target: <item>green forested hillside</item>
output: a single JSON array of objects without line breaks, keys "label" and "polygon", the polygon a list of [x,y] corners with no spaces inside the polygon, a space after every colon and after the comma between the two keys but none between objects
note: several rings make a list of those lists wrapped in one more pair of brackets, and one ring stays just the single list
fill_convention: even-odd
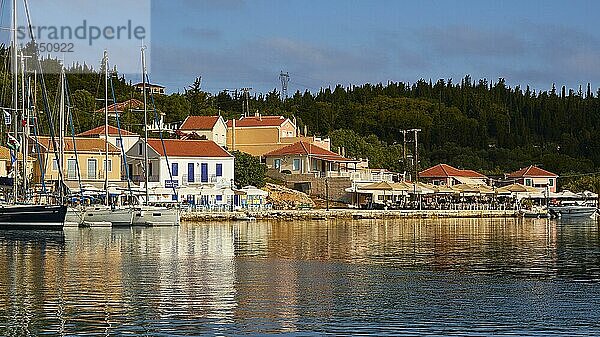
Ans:
[{"label": "green forested hillside", "polygon": [[[335,146],[344,146],[351,155],[369,157],[374,165],[399,170],[406,169],[401,161],[402,149],[402,129],[421,128],[419,143],[420,168],[443,162],[459,167],[479,170],[489,173],[501,173],[532,164],[537,164],[559,173],[576,172],[594,172],[600,164],[600,91],[593,92],[590,85],[576,91],[566,89],[535,92],[528,88],[509,88],[502,79],[492,83],[482,80],[475,82],[468,76],[458,83],[440,80],[434,84],[423,80],[413,84],[395,83],[373,85],[367,84],[350,88],[340,87],[322,89],[319,93],[298,92],[281,104],[275,91],[250,102],[251,111],[257,109],[265,113],[275,113],[280,111],[289,116],[297,116],[300,125],[307,125],[311,133],[330,136]],[[241,110],[241,104],[221,93],[215,99],[221,108],[229,112]]]},{"label": "green forested hillside", "polygon": [[[402,160],[402,129],[420,128],[419,141],[420,168],[441,162],[464,168],[479,170],[491,174],[509,171],[531,164],[537,164],[561,174],[595,172],[600,165],[600,90],[593,90],[589,84],[574,90],[563,87],[537,92],[528,88],[508,87],[503,79],[492,82],[483,79],[476,81],[467,76],[458,83],[448,80],[440,80],[434,83],[422,80],[412,83],[365,84],[360,86],[325,88],[317,92],[297,92],[283,101],[276,90],[263,95],[253,95],[248,98],[250,113],[279,114],[296,118],[301,130],[308,129],[309,134],[331,137],[335,148],[343,146],[349,156],[368,157],[373,165],[399,171],[410,169]],[[200,80],[195,80],[185,92],[154,97],[157,109],[165,113],[167,122],[181,121],[188,115],[208,115],[221,114],[228,119],[241,116],[245,99],[243,95],[225,91],[215,95],[201,91]],[[98,71],[86,66],[76,65],[67,71],[71,103],[77,132],[102,124],[103,116],[91,112],[102,107],[103,80]],[[1,88],[0,103],[4,106],[9,106],[11,88],[7,68],[6,49],[0,49],[0,56],[4,65],[0,79]],[[140,97],[123,76],[114,74],[113,80],[117,101]],[[47,74],[45,78],[50,107],[54,110],[58,95],[58,74]],[[141,131],[141,116],[139,112],[127,112],[123,117],[124,127],[134,131]],[[45,60],[45,67],[58,67],[57,61]],[[39,93],[36,106],[44,107]],[[409,152],[413,145],[408,143]]]}]

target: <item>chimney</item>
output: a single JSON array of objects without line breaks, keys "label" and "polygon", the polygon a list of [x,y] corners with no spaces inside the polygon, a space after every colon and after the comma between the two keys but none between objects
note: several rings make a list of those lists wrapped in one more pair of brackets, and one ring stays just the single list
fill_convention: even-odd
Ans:
[{"label": "chimney", "polygon": [[304,136],[306,137],[308,133],[308,128],[306,124],[304,127]]},{"label": "chimney", "polygon": [[345,148],[345,147],[340,148],[343,149],[340,151],[342,151],[341,155],[344,157],[346,157]]}]

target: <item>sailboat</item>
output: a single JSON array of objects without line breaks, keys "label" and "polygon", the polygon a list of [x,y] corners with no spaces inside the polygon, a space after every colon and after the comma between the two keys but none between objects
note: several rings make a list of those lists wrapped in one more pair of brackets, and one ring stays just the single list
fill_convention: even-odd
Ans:
[{"label": "sailboat", "polygon": [[147,76],[145,54],[145,49],[143,46],[141,50],[142,76],[143,89],[144,123],[144,167],[145,189],[145,198],[143,204],[137,206],[134,210],[132,223],[133,225],[156,226],[178,226],[180,222],[180,216],[178,208],[172,208],[160,207],[149,205],[149,174],[148,169],[149,165],[148,158],[148,125],[147,92],[146,85]]},{"label": "sailboat", "polygon": [[[82,225],[95,227],[112,226],[131,226],[133,218],[133,210],[129,207],[121,207],[110,203],[111,197],[110,198],[108,174],[104,173],[104,188],[105,192],[104,205],[95,205],[86,207],[83,214]],[[110,172],[108,167],[109,161],[108,155],[109,151],[108,135],[109,137],[108,120],[108,52],[104,51],[103,61],[105,89],[104,105],[105,121],[104,131],[105,133],[105,149],[104,172]]]},{"label": "sailboat", "polygon": [[[19,164],[17,152],[21,144],[17,141],[20,137],[25,143],[29,130],[29,106],[25,97],[25,79],[24,58],[21,54],[21,68],[19,69],[17,62],[18,55],[17,50],[17,0],[12,0],[11,64],[13,75],[13,84],[12,121],[13,135],[8,138],[12,140],[11,153],[14,159],[12,170],[13,195],[10,203],[0,205],[0,228],[21,229],[25,228],[44,229],[62,229],[67,211],[67,206],[62,203],[58,205],[50,205],[29,203],[29,199],[27,195],[27,165],[28,151],[27,146],[22,146],[23,169],[22,184],[24,195],[19,195]],[[18,78],[19,70],[21,71],[23,99],[19,110],[19,91]],[[21,136],[19,130],[20,121],[24,121],[21,128]]]}]

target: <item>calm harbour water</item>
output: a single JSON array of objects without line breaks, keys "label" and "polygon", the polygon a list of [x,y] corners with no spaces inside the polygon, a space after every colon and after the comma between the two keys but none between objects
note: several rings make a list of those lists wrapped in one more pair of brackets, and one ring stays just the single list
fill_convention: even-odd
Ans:
[{"label": "calm harbour water", "polygon": [[272,222],[185,224],[178,228],[68,229],[64,233],[0,231],[0,336],[74,335],[115,336],[128,334],[149,336],[267,334],[305,335],[309,334],[390,335],[600,335],[600,228],[597,222],[562,223],[546,220],[480,219],[435,220]]}]

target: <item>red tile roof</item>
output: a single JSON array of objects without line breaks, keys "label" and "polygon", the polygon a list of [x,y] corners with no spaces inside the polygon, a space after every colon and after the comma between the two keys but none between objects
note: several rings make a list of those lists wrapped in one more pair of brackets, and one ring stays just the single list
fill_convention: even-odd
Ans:
[{"label": "red tile roof", "polygon": [[441,178],[456,177],[479,178],[486,178],[486,176],[475,171],[471,170],[462,170],[458,169],[446,164],[439,164],[437,165],[422,171],[419,173],[419,177],[426,178]]},{"label": "red tile roof", "polygon": [[[127,109],[131,110],[132,109],[142,109],[144,105],[145,104],[141,101],[137,99],[129,99],[129,100],[122,102],[114,104],[109,105],[108,108],[108,112],[110,113],[114,113],[116,107],[117,112],[122,112],[126,110]],[[101,108],[95,111],[97,113],[104,113],[104,107]],[[152,111],[149,105],[148,107],[148,111]]]},{"label": "red tile roof", "polygon": [[[232,155],[214,142],[209,140],[187,140],[165,139],[164,142],[164,146],[166,150],[166,155],[174,157],[233,157]],[[163,146],[160,139],[148,139],[148,145],[154,149],[159,155],[164,156]]]},{"label": "red tile roof", "polygon": [[[104,153],[105,149],[105,140],[97,138],[84,138],[86,137],[75,138],[75,142],[75,146],[72,138],[68,137],[69,138],[65,138],[65,142],[64,146],[65,152],[74,152],[75,147],[76,146],[77,152],[85,152]],[[50,137],[37,137],[40,145],[47,149],[51,151],[54,147]],[[108,145],[109,153],[120,153],[120,149],[109,143]],[[58,142],[58,138],[55,138],[57,147],[59,147]]]},{"label": "red tile roof", "polygon": [[218,121],[220,117],[218,116],[188,116],[181,125],[180,129],[185,131],[198,130],[212,130],[215,125]]},{"label": "red tile roof", "polygon": [[[105,127],[106,126],[102,125],[97,127],[90,130],[85,131],[81,133],[77,134],[77,136],[97,136],[104,135],[105,131]],[[118,128],[110,125],[108,127],[108,132],[109,136],[118,136],[119,134]],[[137,134],[121,129],[121,135],[124,136],[138,136]]]},{"label": "red tile roof", "polygon": [[300,141],[282,148],[272,151],[264,155],[266,157],[273,157],[291,155],[302,155],[306,156],[310,155],[311,157],[327,161],[342,162],[355,162],[355,160],[349,159],[331,151],[329,151],[318,146],[305,142]]},{"label": "red tile roof", "polygon": [[[251,116],[249,117],[245,117],[236,120],[236,128],[239,127],[241,128],[246,127],[277,127],[282,125],[288,119],[282,116]],[[232,120],[227,120],[227,127],[232,127]]]},{"label": "red tile roof", "polygon": [[511,173],[507,176],[510,178],[531,177],[558,177],[558,175],[540,168],[536,166],[532,165],[530,166]]}]

